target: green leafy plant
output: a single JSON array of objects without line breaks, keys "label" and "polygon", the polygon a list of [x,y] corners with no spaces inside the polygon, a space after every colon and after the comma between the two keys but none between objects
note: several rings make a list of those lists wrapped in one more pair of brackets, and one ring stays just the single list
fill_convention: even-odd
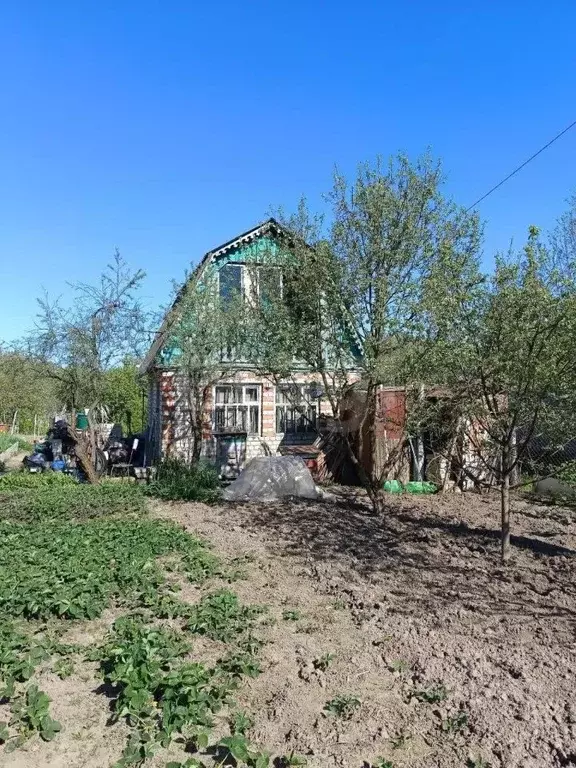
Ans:
[{"label": "green leafy plant", "polygon": [[313,664],[314,668],[322,671],[326,671],[328,669],[335,657],[335,654],[331,653],[326,653],[321,656],[313,660]]},{"label": "green leafy plant", "polygon": [[32,676],[36,667],[49,656],[44,645],[20,631],[11,623],[7,623],[0,627],[0,699],[9,700],[15,694],[16,683],[21,683],[29,680]]},{"label": "green leafy plant", "polygon": [[409,663],[401,659],[397,659],[390,662],[389,667],[391,671],[396,672],[402,674],[409,671],[410,667]]},{"label": "green leafy plant", "polygon": [[270,754],[253,749],[244,736],[240,734],[235,735],[221,739],[218,746],[224,749],[239,764],[247,766],[250,768],[267,768],[270,764]]},{"label": "green leafy plant", "polygon": [[415,691],[413,695],[419,701],[433,704],[442,702],[446,700],[448,696],[448,692],[443,683],[436,683],[427,688]]},{"label": "green leafy plant", "polygon": [[217,469],[201,462],[190,465],[175,459],[166,459],[159,465],[155,480],[145,487],[145,494],[167,500],[176,500],[199,501],[209,503],[215,502],[220,497],[220,484]]},{"label": "green leafy plant", "polygon": [[236,711],[230,716],[229,721],[230,728],[233,735],[238,734],[245,735],[254,725],[254,720],[246,712],[239,710]]},{"label": "green leafy plant", "polygon": [[468,713],[460,709],[457,713],[450,715],[444,720],[442,722],[442,730],[449,733],[454,733],[462,731],[467,727],[469,719]]},{"label": "green leafy plant", "polygon": [[74,664],[71,659],[64,658],[56,661],[53,668],[55,673],[60,679],[64,679],[70,677],[74,672]]},{"label": "green leafy plant", "polygon": [[350,695],[339,695],[327,702],[324,707],[324,711],[339,718],[347,720],[351,718],[355,711],[361,706],[361,702],[356,696]]},{"label": "green leafy plant", "polygon": [[114,686],[117,694],[114,704],[114,719],[124,718],[136,730],[132,735],[123,754],[124,765],[143,758],[154,752],[157,743],[167,748],[177,733],[195,750],[207,748],[213,717],[228,702],[231,692],[236,689],[241,670],[230,671],[225,665],[218,662],[214,668],[184,660],[190,646],[177,631],[147,625],[142,616],[135,615],[121,618],[116,621],[110,638],[99,651],[102,674],[106,682]]},{"label": "green leafy plant", "polygon": [[467,768],[491,768],[492,764],[486,761],[483,757],[479,756],[475,758],[473,757],[468,758],[466,765],[467,765]]},{"label": "green leafy plant", "polygon": [[146,501],[141,486],[104,480],[97,485],[79,484],[67,475],[60,473],[49,473],[35,474],[23,473],[9,473],[0,478],[0,519],[27,522],[54,520],[79,520],[84,519],[133,515],[140,516],[144,513]]},{"label": "green leafy plant", "polygon": [[278,758],[274,761],[275,768],[291,768],[297,766],[305,766],[309,763],[306,758],[302,756],[297,754],[292,751],[289,755],[285,755]]},{"label": "green leafy plant", "polygon": [[[11,617],[42,618],[53,616],[65,618],[96,618],[113,598],[139,603],[146,602],[154,603],[158,598],[158,591],[165,578],[155,559],[172,552],[181,556],[183,569],[191,581],[199,584],[207,575],[219,571],[218,562],[202,543],[173,524],[157,520],[92,520],[81,523],[38,523],[18,526],[0,522],[0,568],[7,572],[0,584],[0,611]],[[20,564],[17,570],[10,566],[16,561]]]},{"label": "green leafy plant", "polygon": [[203,597],[199,604],[192,608],[186,627],[193,632],[205,635],[215,640],[230,642],[238,639],[239,635],[248,631],[253,625],[256,617],[264,610],[258,606],[241,606],[236,595],[228,590],[223,589]]},{"label": "green leafy plant", "polygon": [[52,718],[49,713],[50,698],[34,684],[30,684],[24,695],[16,699],[12,707],[12,717],[9,724],[17,729],[19,735],[13,743],[18,746],[32,734],[37,731],[43,740],[48,741],[52,740],[61,729],[60,723]]},{"label": "green leafy plant", "polygon": [[404,749],[412,738],[412,734],[404,730],[400,730],[390,741],[391,745],[394,750]]},{"label": "green leafy plant", "polygon": [[282,618],[286,621],[297,621],[302,618],[302,614],[298,610],[294,609],[285,609],[282,613]]}]

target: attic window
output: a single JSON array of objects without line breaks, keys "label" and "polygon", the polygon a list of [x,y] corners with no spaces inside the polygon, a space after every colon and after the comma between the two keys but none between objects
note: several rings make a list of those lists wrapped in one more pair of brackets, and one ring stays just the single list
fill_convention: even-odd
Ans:
[{"label": "attic window", "polygon": [[219,270],[219,294],[221,299],[225,301],[229,301],[241,294],[242,288],[242,266],[235,264],[226,264]]}]

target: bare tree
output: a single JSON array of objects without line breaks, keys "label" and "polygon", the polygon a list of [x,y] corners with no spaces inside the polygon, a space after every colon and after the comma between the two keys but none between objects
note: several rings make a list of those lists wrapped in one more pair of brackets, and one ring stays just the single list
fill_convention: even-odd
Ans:
[{"label": "bare tree", "polygon": [[29,358],[37,362],[48,377],[55,381],[57,394],[66,409],[72,412],[82,406],[93,406],[101,404],[104,372],[120,364],[129,354],[139,358],[149,342],[149,317],[143,306],[139,293],[145,274],[142,270],[131,270],[116,250],[112,263],[107,266],[96,284],[78,283],[70,285],[72,300],[68,303],[60,297],[54,300],[45,295],[38,299],[39,309],[35,326],[24,342],[24,349]]}]

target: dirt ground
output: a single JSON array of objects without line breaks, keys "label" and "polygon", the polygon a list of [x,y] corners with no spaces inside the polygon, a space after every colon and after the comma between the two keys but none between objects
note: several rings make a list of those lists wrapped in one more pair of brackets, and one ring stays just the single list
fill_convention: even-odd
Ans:
[{"label": "dirt ground", "polygon": [[[246,578],[232,585],[243,601],[268,605],[270,618],[257,632],[267,641],[262,650],[263,674],[242,686],[237,699],[257,721],[249,739],[279,755],[294,752],[306,756],[310,768],[361,768],[385,757],[396,768],[459,768],[466,765],[517,768],[576,765],[576,622],[576,515],[566,509],[515,501],[513,517],[513,561],[504,569],[499,560],[497,500],[473,495],[390,498],[390,508],[384,519],[372,518],[362,497],[344,493],[324,502],[288,502],[271,505],[156,504],[155,514],[175,520],[211,541],[216,551],[226,557],[245,556]],[[95,690],[94,674],[88,669],[63,681],[50,673],[41,686],[54,700],[53,711],[66,729],[49,746],[36,741],[26,751],[3,756],[4,768],[63,767],[94,768],[119,755],[125,735],[122,726],[106,727],[107,707]],[[326,702],[341,694],[358,697],[361,706],[346,720],[323,712]],[[326,670],[316,668],[324,654],[334,654]],[[98,633],[108,622],[105,616],[93,627]]]}]

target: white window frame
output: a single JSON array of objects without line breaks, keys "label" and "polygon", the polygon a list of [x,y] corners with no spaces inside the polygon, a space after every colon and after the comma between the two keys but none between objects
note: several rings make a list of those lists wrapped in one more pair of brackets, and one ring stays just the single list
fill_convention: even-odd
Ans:
[{"label": "white window frame", "polygon": [[[275,395],[275,408],[274,413],[276,434],[303,436],[317,433],[317,427],[319,411],[318,401],[305,394],[306,388],[310,389],[313,385],[306,383],[287,383],[276,386]],[[290,412],[290,419],[294,425],[294,429],[279,431],[279,410],[284,412],[284,422],[286,422],[288,412]],[[278,394],[283,390],[298,390],[298,398],[293,397],[285,402],[279,402]],[[301,425],[296,425],[299,420]]]},{"label": "white window frame", "polygon": [[[213,386],[213,401],[214,405],[212,425],[214,434],[239,432],[251,435],[262,435],[262,388],[261,384],[251,383],[223,382]],[[218,400],[218,391],[223,389],[236,390],[233,401]],[[256,389],[256,399],[250,399],[246,391]],[[253,422],[251,412],[255,412],[256,431],[251,429]],[[240,415],[241,409],[245,409],[245,415],[243,419]],[[218,414],[220,410],[224,415],[223,421]]]}]

